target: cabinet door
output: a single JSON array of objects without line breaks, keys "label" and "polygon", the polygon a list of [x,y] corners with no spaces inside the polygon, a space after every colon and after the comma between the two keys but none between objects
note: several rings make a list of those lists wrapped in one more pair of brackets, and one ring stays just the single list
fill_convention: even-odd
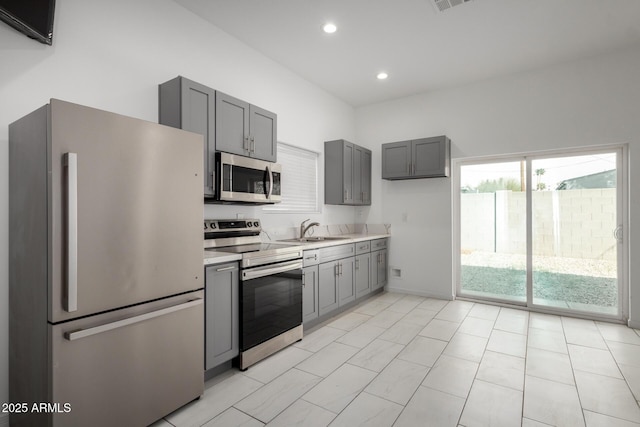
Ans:
[{"label": "cabinet door", "polygon": [[388,264],[387,259],[387,251],[385,248],[384,250],[378,251],[379,255],[377,259],[377,285],[376,283],[377,288],[383,287],[387,282],[387,273],[388,267],[387,269]]},{"label": "cabinet door", "polygon": [[371,277],[371,253],[365,253],[355,257],[355,286],[356,298],[359,298],[368,294],[371,289],[371,285],[370,281]]},{"label": "cabinet door", "polygon": [[319,265],[319,294],[318,299],[319,303],[319,307],[318,311],[320,316],[321,316],[335,309],[339,306],[338,293],[338,289],[337,270],[338,266],[337,262],[330,262]]},{"label": "cabinet door", "polygon": [[448,139],[444,136],[439,137],[425,138],[412,141],[412,160],[413,158],[412,175],[415,177],[441,177],[448,176],[449,172],[448,162],[449,164],[449,146]]},{"label": "cabinet door", "polygon": [[371,284],[371,291],[378,289],[382,287],[386,284],[387,280],[387,249],[383,250],[377,251],[371,253],[371,277],[372,275]]},{"label": "cabinet door", "polygon": [[411,141],[403,141],[401,142],[391,143],[382,145],[382,179],[396,179],[410,176],[411,160]]},{"label": "cabinet door", "polygon": [[277,115],[256,106],[250,105],[250,121],[249,142],[250,156],[267,161],[275,162],[277,155]]},{"label": "cabinet door", "polygon": [[338,277],[339,285],[338,293],[339,297],[339,305],[341,306],[347,303],[355,300],[355,288],[354,273],[355,257],[343,259],[338,262],[339,266],[339,273]]},{"label": "cabinet door", "polygon": [[206,267],[205,310],[205,370],[211,369],[231,359],[239,354],[239,279],[237,262]]},{"label": "cabinet door", "polygon": [[215,186],[215,97],[215,91],[211,88],[182,77],[178,77],[159,85],[159,123],[170,126],[179,128],[203,135],[204,139],[203,150],[203,173],[204,195],[211,197],[215,196],[214,190]]},{"label": "cabinet door", "polygon": [[363,204],[362,170],[363,159],[364,155],[364,148],[354,145],[353,153],[352,172],[352,188],[353,194],[352,198],[354,204],[359,205]]},{"label": "cabinet door", "polygon": [[216,94],[215,137],[215,149],[219,151],[248,156],[250,143],[249,142],[250,105],[246,102],[230,96],[218,91]]},{"label": "cabinet door", "polygon": [[354,171],[353,166],[355,154],[355,148],[354,144],[345,141],[343,148],[343,182],[344,186],[343,190],[344,194],[344,204],[354,204]]},{"label": "cabinet door", "polygon": [[319,288],[318,265],[303,268],[303,323],[314,319],[319,316],[319,303],[318,299],[319,295]]},{"label": "cabinet door", "polygon": [[362,195],[363,193],[362,204],[365,205],[371,205],[371,151],[365,149],[363,150],[361,171],[362,181]]}]

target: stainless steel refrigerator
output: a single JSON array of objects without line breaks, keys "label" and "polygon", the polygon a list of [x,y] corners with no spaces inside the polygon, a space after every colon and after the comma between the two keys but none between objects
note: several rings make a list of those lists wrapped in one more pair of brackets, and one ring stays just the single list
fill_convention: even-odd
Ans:
[{"label": "stainless steel refrigerator", "polygon": [[202,182],[203,146],[202,136],[161,125],[53,99],[50,103],[9,125],[9,304],[10,310],[9,375],[10,401],[23,409],[10,415],[11,426],[143,426],[151,423],[203,394],[204,334],[202,233],[203,207]]}]

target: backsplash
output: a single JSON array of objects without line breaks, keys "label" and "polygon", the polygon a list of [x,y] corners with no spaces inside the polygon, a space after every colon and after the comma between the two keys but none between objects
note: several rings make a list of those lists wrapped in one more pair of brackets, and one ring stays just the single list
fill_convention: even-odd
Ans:
[{"label": "backsplash", "polygon": [[[312,227],[306,234],[308,236],[332,236],[350,234],[391,234],[391,224],[331,224]],[[299,237],[300,230],[299,225],[295,227],[272,227],[263,229],[262,237],[263,241],[274,241]]]}]

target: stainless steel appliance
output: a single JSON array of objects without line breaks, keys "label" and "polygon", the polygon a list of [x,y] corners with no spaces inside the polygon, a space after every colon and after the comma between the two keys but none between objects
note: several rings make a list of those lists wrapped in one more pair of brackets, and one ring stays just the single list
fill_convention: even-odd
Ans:
[{"label": "stainless steel appliance", "polygon": [[248,220],[204,220],[205,250],[228,252],[242,254],[240,277],[240,346],[239,367],[243,370],[303,337],[302,316],[302,249],[299,245],[282,243],[262,243],[260,238],[261,228],[260,221],[256,219]]},{"label": "stainless steel appliance", "polygon": [[220,152],[216,156],[216,180],[218,187],[216,193],[216,199],[220,201],[270,204],[281,202],[281,166],[278,164],[241,156]]},{"label": "stainless steel appliance", "polygon": [[[203,394],[203,290],[204,285],[200,222],[202,218],[202,136],[187,132],[54,99],[50,103],[9,125],[9,207],[10,243],[9,296],[10,300],[9,383],[10,401],[27,404],[28,412],[11,414],[11,426],[84,426],[147,425]],[[34,405],[50,404],[43,411],[32,411]]]}]

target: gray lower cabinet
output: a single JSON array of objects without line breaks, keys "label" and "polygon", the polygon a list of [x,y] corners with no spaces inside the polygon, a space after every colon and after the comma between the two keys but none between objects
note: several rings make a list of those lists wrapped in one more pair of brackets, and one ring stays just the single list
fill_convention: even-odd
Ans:
[{"label": "gray lower cabinet", "polygon": [[319,270],[318,265],[314,265],[303,268],[303,322],[307,322],[316,318],[319,317]]},{"label": "gray lower cabinet", "polygon": [[323,263],[319,265],[319,316],[327,313],[347,303],[355,300],[354,272],[355,258],[351,257],[331,262]]},{"label": "gray lower cabinet", "polygon": [[338,261],[338,277],[337,277],[339,284],[338,294],[339,298],[339,307],[349,302],[354,301],[356,297],[355,292],[355,282],[354,278],[355,268],[355,257],[350,257]]},{"label": "gray lower cabinet", "polygon": [[159,123],[173,127],[186,130],[203,135],[204,139],[203,149],[204,153],[203,178],[205,197],[215,197],[215,116],[215,108],[216,104],[215,97],[215,90],[180,76],[159,85]]},{"label": "gray lower cabinet", "polygon": [[357,243],[329,246],[318,249],[304,251],[303,260],[304,285],[303,290],[303,322],[308,322],[323,316],[384,286],[387,281],[387,238],[363,241]]},{"label": "gray lower cabinet", "polygon": [[319,306],[318,311],[320,316],[330,312],[339,307],[338,285],[337,274],[338,262],[328,262],[319,265],[319,293],[318,300]]},{"label": "gray lower cabinet", "polygon": [[380,250],[371,252],[371,291],[376,290],[384,286],[387,282],[387,272],[388,268],[387,253],[387,249]]},{"label": "gray lower cabinet", "polygon": [[237,262],[206,266],[205,271],[205,371],[230,360],[239,354],[239,270]]},{"label": "gray lower cabinet", "polygon": [[445,135],[441,136],[382,144],[382,178],[390,180],[437,177],[448,177],[450,168],[450,141]]},{"label": "gray lower cabinet", "polygon": [[277,157],[277,118],[276,114],[216,90],[215,142],[216,150],[245,156],[275,162]]},{"label": "gray lower cabinet", "polygon": [[356,144],[343,140],[325,141],[325,203],[340,205],[371,205],[371,151]]},{"label": "gray lower cabinet", "polygon": [[354,273],[355,280],[355,295],[356,299],[366,295],[371,292],[371,285],[370,281],[371,277],[371,253],[366,253],[355,256],[355,275]]}]

